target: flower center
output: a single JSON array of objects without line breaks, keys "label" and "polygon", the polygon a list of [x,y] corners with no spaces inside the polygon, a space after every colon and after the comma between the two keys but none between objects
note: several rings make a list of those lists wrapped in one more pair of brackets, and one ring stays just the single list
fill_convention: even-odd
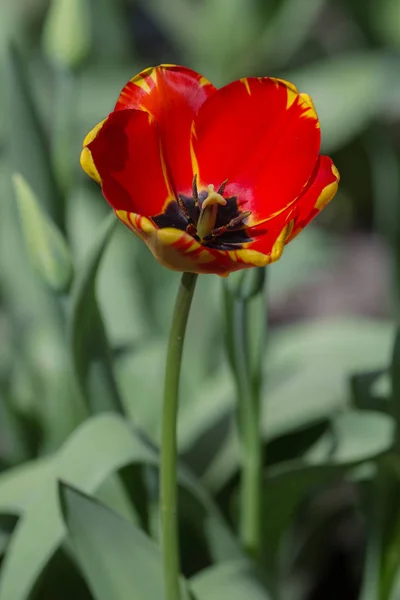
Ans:
[{"label": "flower center", "polygon": [[195,175],[192,184],[192,199],[188,198],[182,195],[178,195],[178,204],[183,214],[188,220],[186,231],[195,237],[200,241],[209,245],[218,237],[228,232],[243,231],[246,226],[244,222],[251,215],[250,211],[239,212],[236,197],[225,198],[223,194],[228,180],[225,180],[216,192],[212,184],[208,185],[207,190],[199,193],[197,187],[197,175]]},{"label": "flower center", "polygon": [[252,240],[248,234],[246,221],[252,212],[240,210],[237,196],[224,197],[224,192],[228,180],[223,181],[216,192],[213,185],[208,185],[206,190],[199,191],[197,187],[197,175],[195,175],[192,184],[192,196],[187,196],[180,194],[166,206],[164,212],[151,218],[159,228],[172,227],[184,230],[204,245],[226,250],[239,248]]}]

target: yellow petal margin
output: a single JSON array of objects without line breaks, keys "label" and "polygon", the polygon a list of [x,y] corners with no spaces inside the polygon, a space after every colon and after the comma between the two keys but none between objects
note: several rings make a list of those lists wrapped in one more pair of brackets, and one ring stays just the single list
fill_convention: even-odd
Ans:
[{"label": "yellow petal margin", "polygon": [[83,149],[81,153],[80,159],[80,163],[83,170],[93,179],[99,184],[102,183],[100,175],[94,163],[91,152],[87,146],[93,141],[107,120],[108,119],[104,119],[95,126],[86,136],[83,142]]},{"label": "yellow petal margin", "polygon": [[[182,271],[206,274],[216,274],[223,277],[227,276],[232,272],[245,268],[256,266],[264,266],[270,262],[271,257],[251,249],[232,250],[226,251],[208,248],[202,245],[186,232],[175,228],[164,228],[160,229],[154,225],[150,219],[137,214],[120,210],[115,212],[118,218],[136,234],[141,240],[145,242],[155,258],[164,266],[175,271]],[[278,256],[272,258],[276,260]]]}]

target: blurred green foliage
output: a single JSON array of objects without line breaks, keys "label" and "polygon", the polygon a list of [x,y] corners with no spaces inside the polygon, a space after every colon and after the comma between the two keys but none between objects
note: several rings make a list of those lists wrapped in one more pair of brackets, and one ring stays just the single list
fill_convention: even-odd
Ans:
[{"label": "blurred green foliage", "polygon": [[[315,594],[330,556],[328,528],[346,511],[352,513],[351,529],[361,516],[367,552],[363,563],[363,539],[348,560],[353,571],[351,584],[339,579],[334,598],[350,590],[362,600],[397,600],[399,585],[399,402],[400,344],[394,337],[400,302],[400,0],[136,0],[0,0],[0,341],[0,600],[61,599],[127,600],[159,597],[160,556],[154,541],[158,537],[156,479],[162,385],[166,340],[178,276],[157,264],[144,246],[111,216],[98,188],[79,170],[79,152],[84,135],[111,110],[124,83],[148,64],[179,62],[198,70],[219,86],[244,75],[271,75],[287,78],[312,96],[321,120],[323,151],[332,154],[342,176],[340,192],[318,221],[285,250],[282,260],[268,268],[271,332],[261,357],[264,442],[268,441],[265,464],[265,512],[263,562],[259,573],[244,559],[235,539],[239,450],[234,415],[235,391],[224,346],[222,284],[216,276],[201,276],[190,319],[182,377],[179,443],[183,461],[181,472],[181,530],[186,593],[197,599],[303,600],[328,596]],[[349,308],[333,318],[327,306],[321,311],[314,293],[333,281],[324,298],[335,298],[343,282],[339,274],[350,262],[354,240],[362,237],[365,245],[347,285],[354,297],[362,297],[361,271],[380,287],[366,311]],[[320,316],[295,324],[282,307],[303,302]],[[343,481],[355,498],[353,503],[337,495],[322,509],[324,490]],[[368,259],[377,239],[382,249],[373,265]],[[257,296],[251,306],[262,315],[265,298]],[[374,512],[366,504],[370,497],[376,499]],[[377,275],[389,271],[389,282]]]}]

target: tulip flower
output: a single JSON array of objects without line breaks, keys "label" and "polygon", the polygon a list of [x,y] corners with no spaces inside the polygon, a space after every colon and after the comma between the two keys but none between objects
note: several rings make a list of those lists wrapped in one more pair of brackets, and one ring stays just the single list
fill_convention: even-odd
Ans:
[{"label": "tulip flower", "polygon": [[121,92],[113,111],[86,136],[81,157],[82,168],[101,185],[103,193],[119,219],[146,243],[159,262],[170,269],[196,273],[212,273],[224,276],[243,268],[266,265],[280,258],[284,248],[319,212],[334,196],[338,188],[339,174],[331,159],[320,155],[320,126],[313,103],[307,94],[299,93],[294,85],[284,80],[266,77],[242,78],[217,90],[204,76],[181,66],[163,65],[145,70],[127,83]]}]

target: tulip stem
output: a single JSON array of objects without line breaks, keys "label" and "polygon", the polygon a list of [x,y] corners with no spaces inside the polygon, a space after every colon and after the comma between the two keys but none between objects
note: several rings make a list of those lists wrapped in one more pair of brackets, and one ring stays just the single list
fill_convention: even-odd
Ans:
[{"label": "tulip stem", "polygon": [[171,327],[167,353],[162,422],[161,460],[160,477],[160,492],[162,544],[164,566],[165,600],[179,600],[181,596],[179,580],[180,571],[178,531],[177,496],[177,424],[179,383],[183,345],[188,317],[198,274],[190,273],[183,273],[176,301]]},{"label": "tulip stem", "polygon": [[249,363],[247,334],[248,326],[248,301],[235,299],[234,310],[234,358],[238,395],[238,410],[239,432],[242,449],[242,461],[240,495],[240,535],[244,549],[255,559],[259,558],[261,539],[261,495],[262,461],[262,444],[260,426],[260,404],[259,395],[252,383]]}]

